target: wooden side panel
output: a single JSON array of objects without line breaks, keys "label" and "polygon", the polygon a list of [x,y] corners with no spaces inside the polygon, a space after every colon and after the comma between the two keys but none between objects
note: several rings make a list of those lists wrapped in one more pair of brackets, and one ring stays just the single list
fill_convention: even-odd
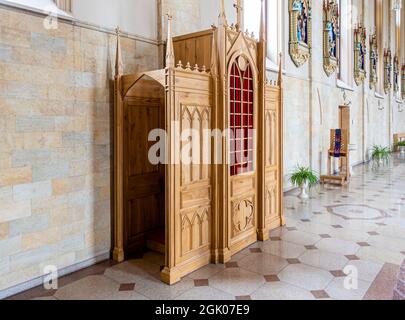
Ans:
[{"label": "wooden side panel", "polygon": [[265,185],[264,194],[265,200],[264,209],[266,229],[270,230],[281,225],[281,209],[280,196],[282,192],[279,181],[281,164],[279,162],[281,149],[280,124],[281,119],[280,115],[281,111],[280,94],[279,87],[267,86],[265,92],[265,120],[264,124],[265,142]]},{"label": "wooden side panel", "polygon": [[212,98],[210,88],[210,79],[209,74],[192,71],[177,70],[175,79],[176,85],[176,99],[175,106],[180,130],[178,138],[181,153],[180,162],[176,167],[176,176],[178,180],[173,184],[175,187],[176,211],[170,214],[175,214],[175,232],[173,248],[175,252],[175,261],[180,274],[186,274],[210,262],[211,250],[212,210],[211,205],[212,195],[210,155],[211,151],[210,138],[210,132],[212,125]]},{"label": "wooden side panel", "polygon": [[173,43],[176,61],[176,62],[181,61],[185,65],[189,62],[193,68],[196,64],[201,67],[205,65],[208,70],[211,64],[211,52],[213,32],[212,30],[209,30],[183,36],[173,38]]},{"label": "wooden side panel", "polygon": [[211,186],[210,181],[209,159],[204,159],[210,148],[209,141],[203,137],[211,127],[211,108],[208,101],[201,101],[201,96],[200,101],[196,101],[197,104],[185,103],[187,104],[180,104],[181,114],[181,142],[182,158],[180,179],[181,185],[180,200],[181,223],[182,227],[181,238],[181,258],[189,256],[193,251],[209,247],[209,241],[210,205],[211,199],[210,190]]}]

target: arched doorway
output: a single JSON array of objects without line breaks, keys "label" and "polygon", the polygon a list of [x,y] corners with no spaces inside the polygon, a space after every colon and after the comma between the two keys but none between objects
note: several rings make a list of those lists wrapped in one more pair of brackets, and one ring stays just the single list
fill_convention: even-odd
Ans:
[{"label": "arched doorway", "polygon": [[128,89],[123,100],[123,214],[123,230],[124,240],[123,244],[126,258],[141,256],[146,250],[152,250],[164,254],[165,250],[165,164],[156,159],[150,159],[149,151],[156,141],[150,141],[149,135],[156,130],[165,130],[165,94],[164,87],[158,82],[148,75],[143,75]]}]

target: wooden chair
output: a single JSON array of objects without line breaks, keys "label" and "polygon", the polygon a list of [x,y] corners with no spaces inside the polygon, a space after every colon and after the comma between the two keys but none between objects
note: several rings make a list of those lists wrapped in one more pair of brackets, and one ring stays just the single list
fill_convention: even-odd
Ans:
[{"label": "wooden chair", "polygon": [[332,128],[330,136],[330,148],[328,151],[328,166],[327,170],[328,174],[321,176],[321,183],[332,183],[336,184],[345,185],[349,182],[350,178],[350,156],[349,152],[348,131],[343,129],[342,130],[341,144],[340,153],[340,172],[338,175],[334,174],[334,168],[332,168],[332,159],[335,158],[336,136],[336,130]]}]

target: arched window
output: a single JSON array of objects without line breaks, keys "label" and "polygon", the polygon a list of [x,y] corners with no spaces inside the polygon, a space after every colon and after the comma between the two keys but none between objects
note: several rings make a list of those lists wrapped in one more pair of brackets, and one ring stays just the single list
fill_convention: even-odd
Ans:
[{"label": "arched window", "polygon": [[[279,58],[279,53],[282,52],[282,21],[284,0],[266,0],[267,16],[267,68],[274,70],[278,70]],[[244,22],[245,28],[254,33],[256,37],[259,37],[260,27],[261,4],[261,0],[250,0],[244,2]]]},{"label": "arched window", "polygon": [[378,82],[376,88],[376,92],[381,98],[384,91],[384,36],[384,0],[375,0],[375,22],[377,39],[379,59],[378,62]]},{"label": "arched window", "polygon": [[282,49],[283,43],[283,32],[282,34],[283,16],[284,12],[283,10],[284,0],[267,0],[267,21],[268,25],[267,30],[267,59],[268,57],[267,66],[271,69],[278,69],[279,63],[279,54],[284,50]]},{"label": "arched window", "polygon": [[402,23],[401,10],[401,0],[393,0],[393,9],[395,13],[395,47],[394,70],[394,90],[397,99],[401,99],[401,84],[400,86],[401,80],[401,49],[402,51],[401,44],[401,27]]},{"label": "arched window", "polygon": [[64,10],[66,12],[72,12],[72,5],[71,0],[54,0],[54,1],[58,7],[59,8],[62,10]]},{"label": "arched window", "polygon": [[353,68],[353,42],[352,19],[352,0],[339,0],[340,22],[340,38],[339,45],[340,43],[339,61],[339,66],[338,79],[347,85],[351,87],[353,84],[353,78],[352,74]]},{"label": "arched window", "polygon": [[234,176],[254,171],[254,113],[254,85],[252,69],[248,61],[241,55],[233,64],[230,73],[230,91],[229,95],[230,99],[230,150],[230,175]]},{"label": "arched window", "polygon": [[250,0],[244,2],[243,17],[244,25],[245,29],[249,29],[249,32],[253,32],[256,38],[258,38],[260,30],[260,26],[261,6],[261,0]]}]

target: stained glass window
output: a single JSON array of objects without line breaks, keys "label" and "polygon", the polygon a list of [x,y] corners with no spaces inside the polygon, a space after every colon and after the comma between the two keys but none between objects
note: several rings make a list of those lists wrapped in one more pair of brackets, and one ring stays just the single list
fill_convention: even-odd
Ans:
[{"label": "stained glass window", "polygon": [[230,170],[231,176],[235,176],[254,171],[254,108],[254,86],[252,69],[247,61],[242,56],[234,62],[231,69],[230,80],[230,135]]}]

